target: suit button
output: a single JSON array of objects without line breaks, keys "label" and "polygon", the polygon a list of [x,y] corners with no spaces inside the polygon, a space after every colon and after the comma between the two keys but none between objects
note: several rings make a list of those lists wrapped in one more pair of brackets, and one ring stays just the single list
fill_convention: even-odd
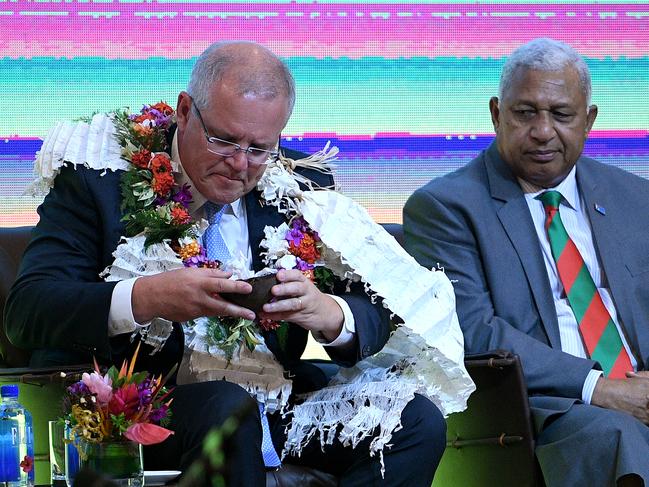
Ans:
[{"label": "suit button", "polygon": [[362,350],[361,356],[362,355],[363,357],[367,357],[371,355],[371,350],[369,345],[365,345]]}]

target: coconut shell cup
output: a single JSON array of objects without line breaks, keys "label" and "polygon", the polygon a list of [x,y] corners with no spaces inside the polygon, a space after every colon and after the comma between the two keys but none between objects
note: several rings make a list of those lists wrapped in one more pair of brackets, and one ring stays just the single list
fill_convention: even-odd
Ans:
[{"label": "coconut shell cup", "polygon": [[271,288],[279,282],[276,279],[276,274],[268,274],[263,276],[255,277],[243,280],[252,285],[252,292],[249,294],[225,293],[219,294],[222,298],[236,305],[247,308],[257,313],[261,311],[264,304],[270,301],[272,297]]}]

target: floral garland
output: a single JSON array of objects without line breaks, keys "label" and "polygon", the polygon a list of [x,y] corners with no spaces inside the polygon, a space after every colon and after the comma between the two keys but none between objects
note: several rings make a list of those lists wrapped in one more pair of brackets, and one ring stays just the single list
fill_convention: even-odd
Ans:
[{"label": "floral garland", "polygon": [[[153,105],[144,105],[139,114],[131,114],[126,110],[117,111],[114,116],[117,138],[123,149],[123,157],[130,163],[121,180],[123,220],[126,225],[126,237],[146,234],[145,247],[168,240],[172,249],[185,267],[221,268],[225,263],[207,258],[206,251],[199,241],[199,225],[189,214],[189,206],[193,200],[190,186],[186,184],[181,187],[175,181],[170,154],[171,150],[167,135],[169,128],[176,122],[175,111],[169,105],[162,101]],[[288,224],[284,223],[279,228],[265,227],[266,237],[261,245],[269,249],[264,253],[266,265],[274,269],[299,269],[323,291],[327,292],[333,289],[334,276],[321,259],[322,244],[317,233],[311,229],[303,218],[293,212]],[[232,317],[209,317],[209,341],[223,350],[229,358],[243,342],[251,351],[260,343],[257,333],[259,328],[266,331],[276,329],[281,344],[286,337],[287,323],[265,319],[258,322],[258,328],[253,321]]]}]

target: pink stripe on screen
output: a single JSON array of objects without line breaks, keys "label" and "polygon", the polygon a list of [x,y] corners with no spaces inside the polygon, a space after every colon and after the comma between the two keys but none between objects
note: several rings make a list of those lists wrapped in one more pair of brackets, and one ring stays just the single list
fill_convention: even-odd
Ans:
[{"label": "pink stripe on screen", "polygon": [[[453,5],[398,5],[293,3],[287,4],[117,3],[45,3],[20,0],[3,4],[2,10],[9,13],[0,16],[0,56],[99,56],[107,58],[144,59],[153,56],[182,59],[196,55],[214,40],[240,38],[242,30],[249,39],[269,45],[282,56],[348,57],[379,56],[386,58],[409,56],[501,57],[510,53],[514,47],[534,37],[549,36],[569,41],[583,54],[590,57],[644,57],[649,49],[647,21],[638,5]],[[97,18],[91,15],[112,15]]]}]

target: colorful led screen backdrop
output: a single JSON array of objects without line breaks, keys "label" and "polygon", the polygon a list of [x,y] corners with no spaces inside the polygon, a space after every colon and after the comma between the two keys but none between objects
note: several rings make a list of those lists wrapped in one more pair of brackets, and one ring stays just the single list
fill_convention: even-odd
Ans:
[{"label": "colorful led screen backdrop", "polygon": [[194,58],[213,40],[246,39],[262,42],[286,59],[295,75],[298,91],[296,110],[285,132],[285,145],[313,153],[329,141],[341,148],[338,177],[344,191],[366,206],[378,221],[401,221],[401,208],[409,193],[426,182],[465,164],[492,139],[493,133],[488,110],[489,97],[496,94],[499,71],[508,52],[534,37],[549,36],[569,42],[585,56],[592,71],[594,89],[593,100],[600,108],[595,128],[586,147],[586,154],[649,178],[649,6],[644,2],[567,2],[513,1],[456,2],[379,0],[363,2],[332,0],[307,1],[129,0],[0,0],[0,81],[2,116],[0,120],[0,226],[35,224],[37,200],[21,195],[31,177],[31,162],[48,128],[57,119],[69,119],[126,106],[138,109],[142,104],[165,100],[175,105],[177,93],[185,87]]}]

